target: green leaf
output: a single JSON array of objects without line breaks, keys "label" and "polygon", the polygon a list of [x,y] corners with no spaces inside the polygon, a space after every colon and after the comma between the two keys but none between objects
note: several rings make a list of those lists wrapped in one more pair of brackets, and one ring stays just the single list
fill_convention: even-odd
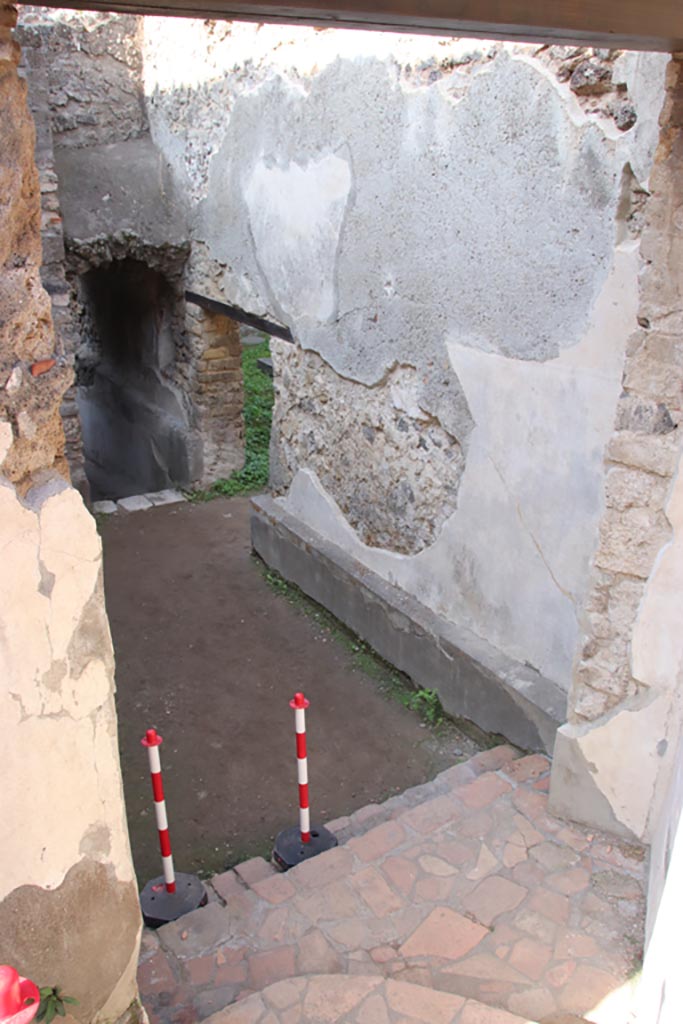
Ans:
[{"label": "green leaf", "polygon": [[63,996],[61,1000],[65,1003],[72,1004],[78,1004],[78,1000],[76,998],[67,996]]},{"label": "green leaf", "polygon": [[60,1016],[64,1017],[66,1012],[62,1000],[55,1004],[57,1012]]},{"label": "green leaf", "polygon": [[51,1024],[55,1016],[55,1006],[54,999],[51,999],[48,1004],[47,1009],[45,1020],[47,1024]]}]

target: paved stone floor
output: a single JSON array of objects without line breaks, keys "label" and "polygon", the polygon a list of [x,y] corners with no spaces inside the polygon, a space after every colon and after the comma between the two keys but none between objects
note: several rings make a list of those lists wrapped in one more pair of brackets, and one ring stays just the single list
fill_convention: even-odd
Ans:
[{"label": "paved stone floor", "polygon": [[[444,772],[432,782],[332,823],[341,846],[282,875],[262,859],[254,859],[212,879],[210,905],[162,929],[145,933],[139,978],[143,999],[153,1024],[192,1024],[216,1013],[216,1024],[266,1024],[347,1020],[363,1024],[416,1021],[473,1024],[512,1024],[519,1019],[541,1022],[590,1021],[627,1024],[628,982],[635,976],[642,953],[645,865],[644,850],[567,824],[547,813],[548,759],[540,755],[521,756],[510,747],[497,747]],[[320,975],[348,976],[324,981],[332,995],[323,998]],[[297,985],[280,985],[297,977]]]}]

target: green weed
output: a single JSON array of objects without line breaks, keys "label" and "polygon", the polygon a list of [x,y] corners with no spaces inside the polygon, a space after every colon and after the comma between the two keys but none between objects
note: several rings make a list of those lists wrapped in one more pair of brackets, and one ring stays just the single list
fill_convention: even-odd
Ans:
[{"label": "green weed", "polygon": [[344,625],[330,612],[303,593],[300,588],[284,579],[277,571],[267,567],[255,554],[254,559],[258,564],[268,585],[277,593],[308,616],[333,639],[346,649],[349,654],[353,667],[375,680],[381,692],[418,714],[425,723],[433,727],[440,727],[448,721],[437,694],[433,689],[416,689],[410,678],[382,658],[372,647]]},{"label": "green weed", "polygon": [[39,989],[40,999],[39,1007],[36,1019],[40,1022],[45,1022],[45,1024],[50,1024],[56,1016],[65,1016],[67,1011],[66,1005],[74,1005],[79,1003],[76,998],[64,995],[58,986],[45,986]]}]

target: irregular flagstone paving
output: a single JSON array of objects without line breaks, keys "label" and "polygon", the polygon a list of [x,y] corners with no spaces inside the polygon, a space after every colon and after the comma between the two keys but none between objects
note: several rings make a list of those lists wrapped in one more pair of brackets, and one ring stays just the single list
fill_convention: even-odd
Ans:
[{"label": "irregular flagstone paving", "polygon": [[441,1019],[404,1012],[389,1003],[390,986],[377,984],[347,1010],[331,1007],[337,1016],[311,1017],[302,986],[295,1006],[279,1007],[251,996],[281,981],[314,975],[374,976],[417,985],[429,1007],[443,994],[458,998],[442,1019],[476,1024],[513,1024],[514,1018],[559,1024],[571,1014],[604,1024],[595,1007],[635,975],[642,953],[645,866],[643,849],[565,823],[547,813],[547,796],[550,762],[542,755],[521,756],[512,748],[498,746],[444,772],[432,782],[331,824],[344,844],[281,875],[260,858],[212,878],[210,905],[144,937],[139,976],[141,994],[153,1024],[193,1024],[240,1000],[217,1024],[260,1021],[355,1020],[362,1023]]},{"label": "irregular flagstone paving", "polygon": [[377,977],[321,976],[295,978],[277,983],[215,1015],[215,1024],[324,1024],[343,1020],[349,1024],[454,1024],[526,1024],[525,1019],[452,994],[431,990],[410,983]]}]

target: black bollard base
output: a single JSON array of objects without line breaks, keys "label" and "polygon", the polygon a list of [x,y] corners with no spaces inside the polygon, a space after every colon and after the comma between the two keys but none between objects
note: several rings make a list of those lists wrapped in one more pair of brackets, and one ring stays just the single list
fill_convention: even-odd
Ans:
[{"label": "black bollard base", "polygon": [[283,830],[277,835],[272,855],[272,859],[281,870],[286,871],[296,865],[338,845],[338,840],[332,833],[322,826],[312,826],[310,842],[304,844],[301,840],[301,834],[298,827],[293,827]]},{"label": "black bollard base", "polygon": [[208,894],[202,882],[194,874],[176,873],[176,892],[167,893],[163,875],[153,879],[146,884],[140,895],[140,900],[143,917],[146,925],[155,928],[176,920],[182,916],[205,905],[208,900]]}]

